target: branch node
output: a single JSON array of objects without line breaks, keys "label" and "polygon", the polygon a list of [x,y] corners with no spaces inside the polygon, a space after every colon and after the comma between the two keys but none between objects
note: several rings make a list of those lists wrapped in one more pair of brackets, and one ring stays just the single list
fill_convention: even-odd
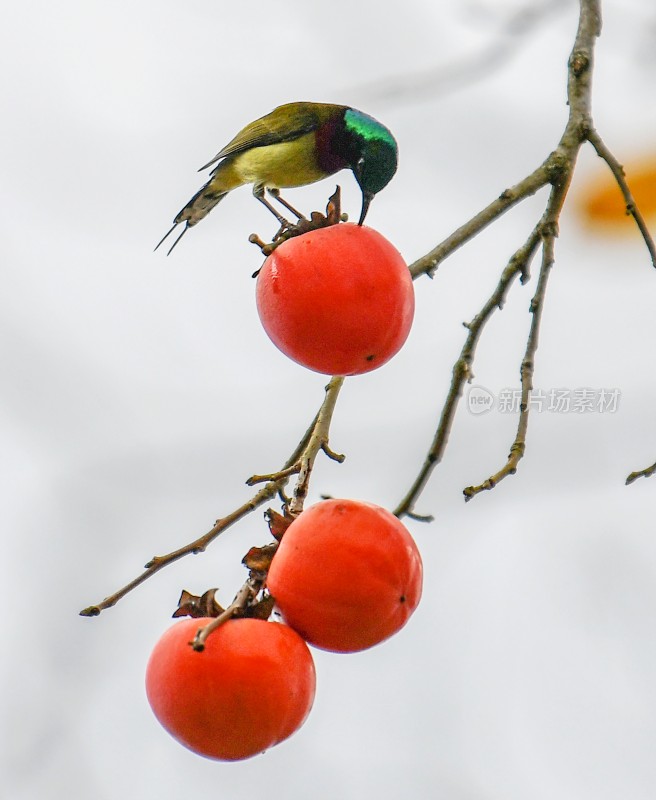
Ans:
[{"label": "branch node", "polygon": [[574,75],[578,78],[586,72],[590,68],[591,62],[589,55],[584,51],[576,50],[572,52],[569,61],[569,66]]},{"label": "branch node", "polygon": [[409,510],[405,512],[405,516],[413,520],[424,523],[430,523],[434,521],[435,517],[431,514],[425,515],[420,514],[416,512]]},{"label": "branch node", "polygon": [[324,441],[321,445],[321,449],[328,458],[335,461],[339,463],[343,463],[346,457],[345,454],[338,453],[334,451],[329,447],[328,443]]},{"label": "branch node", "polygon": [[656,269],[656,244],[638,207],[633,197],[626,180],[624,168],[608,148],[592,125],[591,123],[586,133],[586,137],[595,150],[598,156],[605,161],[612,173],[624,198],[627,214],[633,217],[650,255],[652,266]]},{"label": "branch node", "polygon": [[626,477],[625,485],[629,485],[641,477],[645,477],[646,478],[650,477],[656,473],[656,462],[649,467],[631,473]]},{"label": "branch node", "polygon": [[291,476],[298,473],[300,469],[300,464],[296,463],[286,468],[274,473],[258,475],[253,475],[245,481],[246,485],[253,486],[259,483],[274,482],[278,482]]}]

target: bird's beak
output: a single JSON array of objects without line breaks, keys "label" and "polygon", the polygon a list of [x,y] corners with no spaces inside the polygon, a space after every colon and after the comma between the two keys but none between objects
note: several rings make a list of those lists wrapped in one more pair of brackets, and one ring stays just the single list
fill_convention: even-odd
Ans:
[{"label": "bird's beak", "polygon": [[363,197],[361,213],[359,218],[358,225],[362,225],[366,216],[370,203],[374,196],[374,193],[369,193],[363,192]]}]

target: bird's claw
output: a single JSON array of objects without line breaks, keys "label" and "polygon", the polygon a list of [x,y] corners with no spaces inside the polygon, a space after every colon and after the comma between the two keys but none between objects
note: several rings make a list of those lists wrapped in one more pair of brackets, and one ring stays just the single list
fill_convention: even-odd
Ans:
[{"label": "bird's claw", "polygon": [[268,256],[281,244],[289,239],[318,229],[332,226],[347,220],[347,215],[341,213],[341,190],[338,185],[335,191],[328,201],[325,214],[317,211],[312,212],[309,218],[300,217],[296,223],[287,222],[280,227],[270,243],[266,243],[256,234],[250,234],[249,242],[256,244],[264,255]]}]

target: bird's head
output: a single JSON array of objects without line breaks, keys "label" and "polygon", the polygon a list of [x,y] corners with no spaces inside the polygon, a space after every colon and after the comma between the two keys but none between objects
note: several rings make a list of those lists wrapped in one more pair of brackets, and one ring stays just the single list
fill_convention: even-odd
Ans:
[{"label": "bird's head", "polygon": [[371,117],[353,109],[347,109],[344,119],[346,128],[351,138],[352,156],[350,166],[361,189],[363,197],[362,209],[358,224],[362,225],[370,203],[374,196],[389,183],[396,171],[398,160],[398,149],[395,139],[387,128]]}]

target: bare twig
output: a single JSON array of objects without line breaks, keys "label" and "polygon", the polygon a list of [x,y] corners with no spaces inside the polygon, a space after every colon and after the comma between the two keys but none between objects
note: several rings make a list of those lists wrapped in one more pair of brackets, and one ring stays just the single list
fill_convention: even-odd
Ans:
[{"label": "bare twig", "polygon": [[[226,529],[265,503],[271,500],[278,494],[282,495],[291,475],[296,473],[305,471],[299,479],[292,504],[296,501],[296,508],[302,509],[302,498],[307,492],[307,482],[318,451],[328,444],[328,432],[337,396],[344,379],[340,377],[332,378],[326,389],[326,396],[318,413],[296,448],[279,473],[274,473],[271,480],[267,481],[252,498],[224,517],[218,519],[212,529],[202,536],[186,545],[163,556],[156,556],[147,563],[142,573],[129,583],[96,605],[89,606],[79,613],[83,616],[96,616],[104,610],[113,606],[123,597],[164,567],[190,554],[199,554]],[[298,491],[302,493],[297,501]]]},{"label": "bare twig", "polygon": [[532,319],[524,358],[521,367],[521,394],[520,415],[517,432],[505,465],[480,485],[467,487],[463,491],[466,500],[485,490],[493,489],[504,478],[515,473],[518,464],[525,452],[535,360],[548,279],[555,260],[555,240],[558,234],[558,222],[569,187],[581,145],[589,138],[592,125],[590,117],[591,101],[591,77],[594,43],[601,30],[601,20],[598,0],[581,0],[581,10],[576,40],[569,60],[568,93],[570,112],[567,125],[557,149],[564,155],[566,166],[553,184],[546,210],[540,227],[543,240],[543,257],[537,288],[530,307]]},{"label": "bare twig", "polygon": [[503,192],[484,209],[446,238],[428,253],[411,264],[409,268],[414,280],[423,274],[433,277],[440,263],[515,205],[533,195],[542,188],[551,183],[560,172],[563,166],[560,154],[552,153],[537,169],[521,181]]},{"label": "bare twig", "polygon": [[502,480],[509,475],[515,474],[517,466],[525,452],[530,408],[530,397],[533,387],[533,379],[535,355],[538,346],[539,332],[548,278],[554,262],[555,239],[557,234],[556,227],[544,226],[542,262],[536,291],[532,299],[530,307],[532,318],[525,354],[520,368],[521,382],[521,391],[520,414],[516,436],[510,450],[506,464],[497,472],[480,485],[467,487],[462,491],[467,501],[482,491],[492,489]]},{"label": "bare twig", "polygon": [[625,202],[627,214],[633,217],[650,254],[652,264],[656,269],[656,245],[651,235],[644,219],[629,188],[623,167],[605,144],[595,129],[591,127],[588,131],[587,138],[597,153],[606,163],[610,169],[622,193]]},{"label": "bare twig", "polygon": [[[511,208],[546,186],[551,186],[545,212],[525,242],[513,255],[504,270],[495,289],[478,314],[465,326],[468,331],[460,356],[454,365],[451,382],[431,446],[417,477],[394,513],[424,520],[431,518],[415,513],[414,507],[434,468],[442,459],[463,387],[471,377],[474,357],[483,329],[497,308],[501,308],[516,276],[524,283],[528,278],[529,264],[542,244],[542,261],[536,289],[531,304],[531,324],[521,371],[522,400],[517,432],[506,464],[480,486],[464,490],[467,499],[514,473],[525,451],[535,359],[548,278],[554,262],[554,253],[560,215],[582,143],[589,141],[611,169],[625,198],[628,213],[633,215],[656,267],[656,247],[628,189],[622,168],[594,129],[591,116],[591,80],[594,46],[601,27],[600,0],[580,0],[579,25],[568,65],[568,120],[558,146],[531,174],[503,192],[485,208],[409,267],[413,279],[425,274],[432,278],[441,262]],[[248,485],[263,484],[251,498],[228,515],[217,520],[212,529],[194,541],[163,556],[157,556],[147,563],[142,574],[103,601],[80,612],[83,616],[97,616],[165,566],[187,555],[201,552],[228,527],[277,495],[282,499],[287,514],[292,518],[302,511],[316,457],[320,449],[333,460],[342,461],[343,457],[330,449],[328,435],[335,406],[344,378],[337,376],[330,380],[320,409],[293,453],[278,472],[251,476]],[[201,650],[208,635],[220,624],[250,606],[264,585],[262,575],[253,571],[231,605],[197,634],[193,647]],[[336,223],[340,218],[338,193],[330,200],[326,215],[293,225],[293,230],[301,233],[303,224]],[[630,475],[627,482],[656,472],[656,465]],[[290,498],[284,491],[293,475],[298,476]],[[256,237],[252,240],[261,247],[269,247]]]},{"label": "bare twig", "polygon": [[628,485],[632,483],[636,480],[641,477],[650,477],[656,473],[656,462],[649,467],[631,473],[626,477],[625,485]]},{"label": "bare twig", "polygon": [[453,366],[451,382],[433,441],[418,476],[404,498],[395,509],[394,514],[399,517],[406,516],[423,521],[430,521],[431,517],[417,515],[413,510],[415,501],[423,490],[433,470],[441,460],[445,450],[459,400],[462,394],[465,383],[471,380],[472,374],[471,370],[477,345],[485,325],[496,310],[502,308],[510,286],[517,276],[526,276],[529,265],[541,241],[540,229],[537,225],[522,247],[513,254],[502,274],[494,291],[477,315],[469,323],[465,323],[468,333],[459,357]]},{"label": "bare twig", "polygon": [[290,477],[295,474],[298,474],[300,467],[299,463],[295,462],[294,464],[277,472],[259,475],[257,474],[252,476],[245,481],[248,486],[253,486],[262,483],[272,481],[277,481],[281,479]]},{"label": "bare twig", "polygon": [[323,450],[332,460],[343,461],[344,457],[332,452],[328,445],[328,440],[329,429],[337,398],[344,381],[343,376],[334,376],[327,386],[325,399],[317,417],[317,421],[312,432],[307,446],[299,460],[299,475],[289,507],[290,515],[297,515],[302,511],[304,502],[307,495],[310,477],[318,451]]},{"label": "bare twig", "polygon": [[223,624],[234,616],[240,614],[255,598],[261,589],[265,581],[265,577],[251,574],[239,591],[231,604],[218,616],[214,618],[204,626],[199,628],[193,641],[190,643],[193,649],[200,652],[204,649],[206,640],[210,634]]},{"label": "bare twig", "polygon": [[578,30],[569,60],[568,89],[569,118],[559,145],[536,170],[512,187],[502,192],[499,197],[420,259],[409,266],[413,279],[425,273],[431,278],[442,261],[512,207],[532,195],[548,184],[553,184],[560,178],[563,171],[572,169],[580,147],[594,129],[590,118],[592,61],[595,41],[601,30],[601,18],[599,0],[580,0],[580,13]]},{"label": "bare twig", "polygon": [[498,294],[503,300],[517,272],[513,259],[528,265],[541,239],[543,254],[538,286],[531,305],[532,319],[526,350],[521,369],[522,391],[522,405],[517,434],[506,465],[479,487],[468,487],[465,491],[466,500],[486,488],[492,488],[501,478],[513,473],[524,452],[535,355],[547,281],[554,259],[554,245],[562,206],[568,191],[579,151],[594,129],[591,120],[591,81],[594,46],[601,29],[600,0],[580,0],[579,24],[568,64],[568,83],[567,90],[569,113],[567,124],[557,147],[537,169],[499,197],[410,267],[413,279],[425,273],[432,278],[440,262],[513,206],[537,192],[541,187],[551,184],[551,190],[544,214],[531,236],[506,267],[495,292],[469,327],[469,334],[454,368],[452,380],[432,445],[415,481],[394,513],[418,517],[412,510],[434,467],[441,460],[465,381],[470,379],[474,352],[483,328],[497,305],[493,300]]}]

